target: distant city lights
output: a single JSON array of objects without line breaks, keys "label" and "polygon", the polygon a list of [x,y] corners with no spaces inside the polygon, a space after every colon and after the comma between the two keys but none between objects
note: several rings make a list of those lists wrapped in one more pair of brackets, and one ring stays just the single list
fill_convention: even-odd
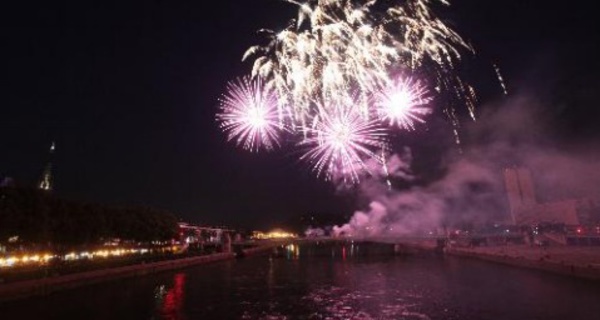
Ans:
[{"label": "distant city lights", "polygon": [[252,239],[260,240],[269,239],[285,239],[298,238],[297,234],[292,233],[281,230],[274,230],[267,233],[266,233],[259,231],[254,231],[252,237]]},{"label": "distant city lights", "polygon": [[182,248],[178,245],[173,245],[160,248],[155,248],[151,249],[147,248],[118,248],[102,249],[91,251],[70,252],[62,256],[49,253],[24,253],[20,255],[8,255],[0,258],[0,269],[13,267],[36,266],[43,266],[49,264],[51,260],[55,259],[63,261],[92,260],[104,259],[113,257],[117,257],[148,254],[154,252],[176,252]]}]

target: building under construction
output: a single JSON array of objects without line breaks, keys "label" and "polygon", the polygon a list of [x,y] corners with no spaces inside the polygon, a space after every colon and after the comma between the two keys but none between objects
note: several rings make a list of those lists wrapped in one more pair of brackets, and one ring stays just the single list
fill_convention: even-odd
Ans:
[{"label": "building under construction", "polygon": [[505,185],[509,204],[512,223],[518,225],[530,225],[544,223],[550,223],[570,225],[579,225],[592,223],[591,218],[591,212],[598,206],[590,199],[585,198],[575,199],[570,199],[552,202],[539,203],[536,199],[535,185],[530,170],[525,168],[505,168],[504,174]]}]

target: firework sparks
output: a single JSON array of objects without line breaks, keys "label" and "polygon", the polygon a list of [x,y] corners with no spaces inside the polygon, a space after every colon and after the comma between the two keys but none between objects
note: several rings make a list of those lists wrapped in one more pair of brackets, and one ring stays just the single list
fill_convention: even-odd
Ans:
[{"label": "firework sparks", "polygon": [[415,130],[415,122],[424,122],[422,116],[430,113],[432,110],[424,105],[431,101],[431,97],[427,96],[428,92],[424,86],[418,81],[414,81],[411,79],[399,79],[376,95],[372,106],[376,108],[377,113],[384,121],[388,121],[391,126],[396,125],[402,129],[411,130]]},{"label": "firework sparks", "polygon": [[376,120],[370,119],[348,106],[335,108],[333,113],[323,111],[314,125],[306,129],[307,137],[299,143],[310,148],[301,158],[310,162],[318,176],[324,174],[327,179],[340,179],[344,181],[358,182],[360,174],[367,170],[363,159],[377,157],[371,149],[380,148],[386,148],[385,133]]},{"label": "firework sparks", "polygon": [[497,77],[503,91],[504,95],[508,95],[508,91],[501,73],[499,67],[495,64],[493,64]]},{"label": "firework sparks", "polygon": [[377,0],[365,1],[340,0],[318,1],[305,1],[283,0],[299,6],[298,24],[279,32],[263,30],[271,38],[267,46],[256,46],[249,48],[242,59],[256,56],[251,76],[265,78],[268,86],[276,90],[282,104],[291,110],[292,121],[304,125],[311,122],[316,106],[336,105],[348,101],[353,90],[357,90],[360,94],[357,107],[367,111],[369,96],[387,86],[391,81],[390,74],[399,67],[412,70],[432,64],[443,70],[451,69],[455,61],[460,58],[459,48],[471,49],[460,37],[433,14],[429,4],[436,0],[410,0],[390,6]]},{"label": "firework sparks", "polygon": [[234,82],[229,82],[227,86],[228,91],[226,95],[220,99],[220,113],[217,114],[217,118],[223,131],[227,133],[229,141],[234,140],[245,149],[256,151],[262,148],[271,149],[279,144],[279,138],[282,127],[279,122],[276,95],[271,91],[265,88],[263,84],[259,79],[252,81],[247,76]]},{"label": "firework sparks", "polygon": [[385,164],[372,150],[382,149],[388,133],[381,128],[384,123],[413,131],[417,122],[423,122],[423,116],[431,113],[429,91],[418,81],[396,79],[395,74],[426,74],[432,76],[428,81],[446,104],[439,107],[452,123],[457,143],[460,144],[458,132],[459,125],[455,105],[451,100],[458,99],[469,111],[473,119],[476,96],[472,87],[453,74],[454,65],[460,60],[462,51],[473,53],[473,49],[454,31],[437,18],[432,9],[434,3],[449,4],[447,0],[408,0],[395,2],[379,0],[280,0],[298,6],[298,17],[286,28],[278,32],[264,29],[259,31],[268,38],[267,44],[250,47],[243,55],[242,60],[254,58],[251,76],[258,83],[250,85],[248,81],[229,87],[230,95],[222,101],[221,112],[218,117],[230,140],[234,139],[246,149],[256,150],[262,147],[270,149],[279,143],[279,136],[284,125],[288,132],[300,137],[300,146],[310,146],[302,158],[311,162],[318,176],[323,175],[332,180],[342,175],[343,180],[357,181],[360,172],[365,169],[363,160],[370,158]]}]

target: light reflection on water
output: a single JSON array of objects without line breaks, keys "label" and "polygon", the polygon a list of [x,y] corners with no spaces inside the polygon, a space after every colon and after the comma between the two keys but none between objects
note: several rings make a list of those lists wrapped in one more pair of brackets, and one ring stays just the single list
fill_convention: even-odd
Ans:
[{"label": "light reflection on water", "polygon": [[396,256],[390,247],[350,243],[334,245],[290,246],[284,247],[272,256],[255,257],[195,267],[190,269],[107,283],[56,293],[47,297],[0,304],[2,319],[98,319],[343,319],[447,319],[596,319],[600,309],[597,299],[600,295],[600,284],[476,261],[432,256]]},{"label": "light reflection on water", "polygon": [[386,298],[387,292],[383,291],[376,292],[369,294],[359,291],[350,291],[346,289],[338,287],[324,287],[319,289],[316,289],[305,297],[304,301],[314,306],[321,313],[315,313],[316,318],[336,319],[430,319],[427,315],[416,311],[410,311],[417,305],[399,297],[396,301],[385,302]]}]

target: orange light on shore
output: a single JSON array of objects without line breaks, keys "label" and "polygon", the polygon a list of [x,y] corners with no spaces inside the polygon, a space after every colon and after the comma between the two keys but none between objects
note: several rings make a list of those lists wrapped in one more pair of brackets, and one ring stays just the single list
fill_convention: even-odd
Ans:
[{"label": "orange light on shore", "polygon": [[65,261],[88,260],[106,259],[107,258],[127,256],[137,254],[141,255],[150,253],[156,250],[164,252],[175,252],[181,249],[180,246],[169,246],[158,249],[144,248],[116,248],[112,247],[99,249],[94,251],[79,251],[81,252],[72,251],[62,256],[60,256],[48,253],[25,253],[21,255],[12,255],[0,256],[0,269],[7,268],[18,267],[28,265],[45,265],[51,260],[56,258]]},{"label": "orange light on shore", "polygon": [[54,256],[47,254],[26,254],[21,256],[12,256],[4,257],[0,258],[0,268],[13,267],[13,266],[22,265],[40,264],[42,265],[48,263]]},{"label": "orange light on shore", "polygon": [[277,229],[266,233],[265,233],[258,231],[254,231],[253,234],[252,238],[255,239],[286,239],[297,238],[297,235],[293,233],[288,232],[278,229]]}]

